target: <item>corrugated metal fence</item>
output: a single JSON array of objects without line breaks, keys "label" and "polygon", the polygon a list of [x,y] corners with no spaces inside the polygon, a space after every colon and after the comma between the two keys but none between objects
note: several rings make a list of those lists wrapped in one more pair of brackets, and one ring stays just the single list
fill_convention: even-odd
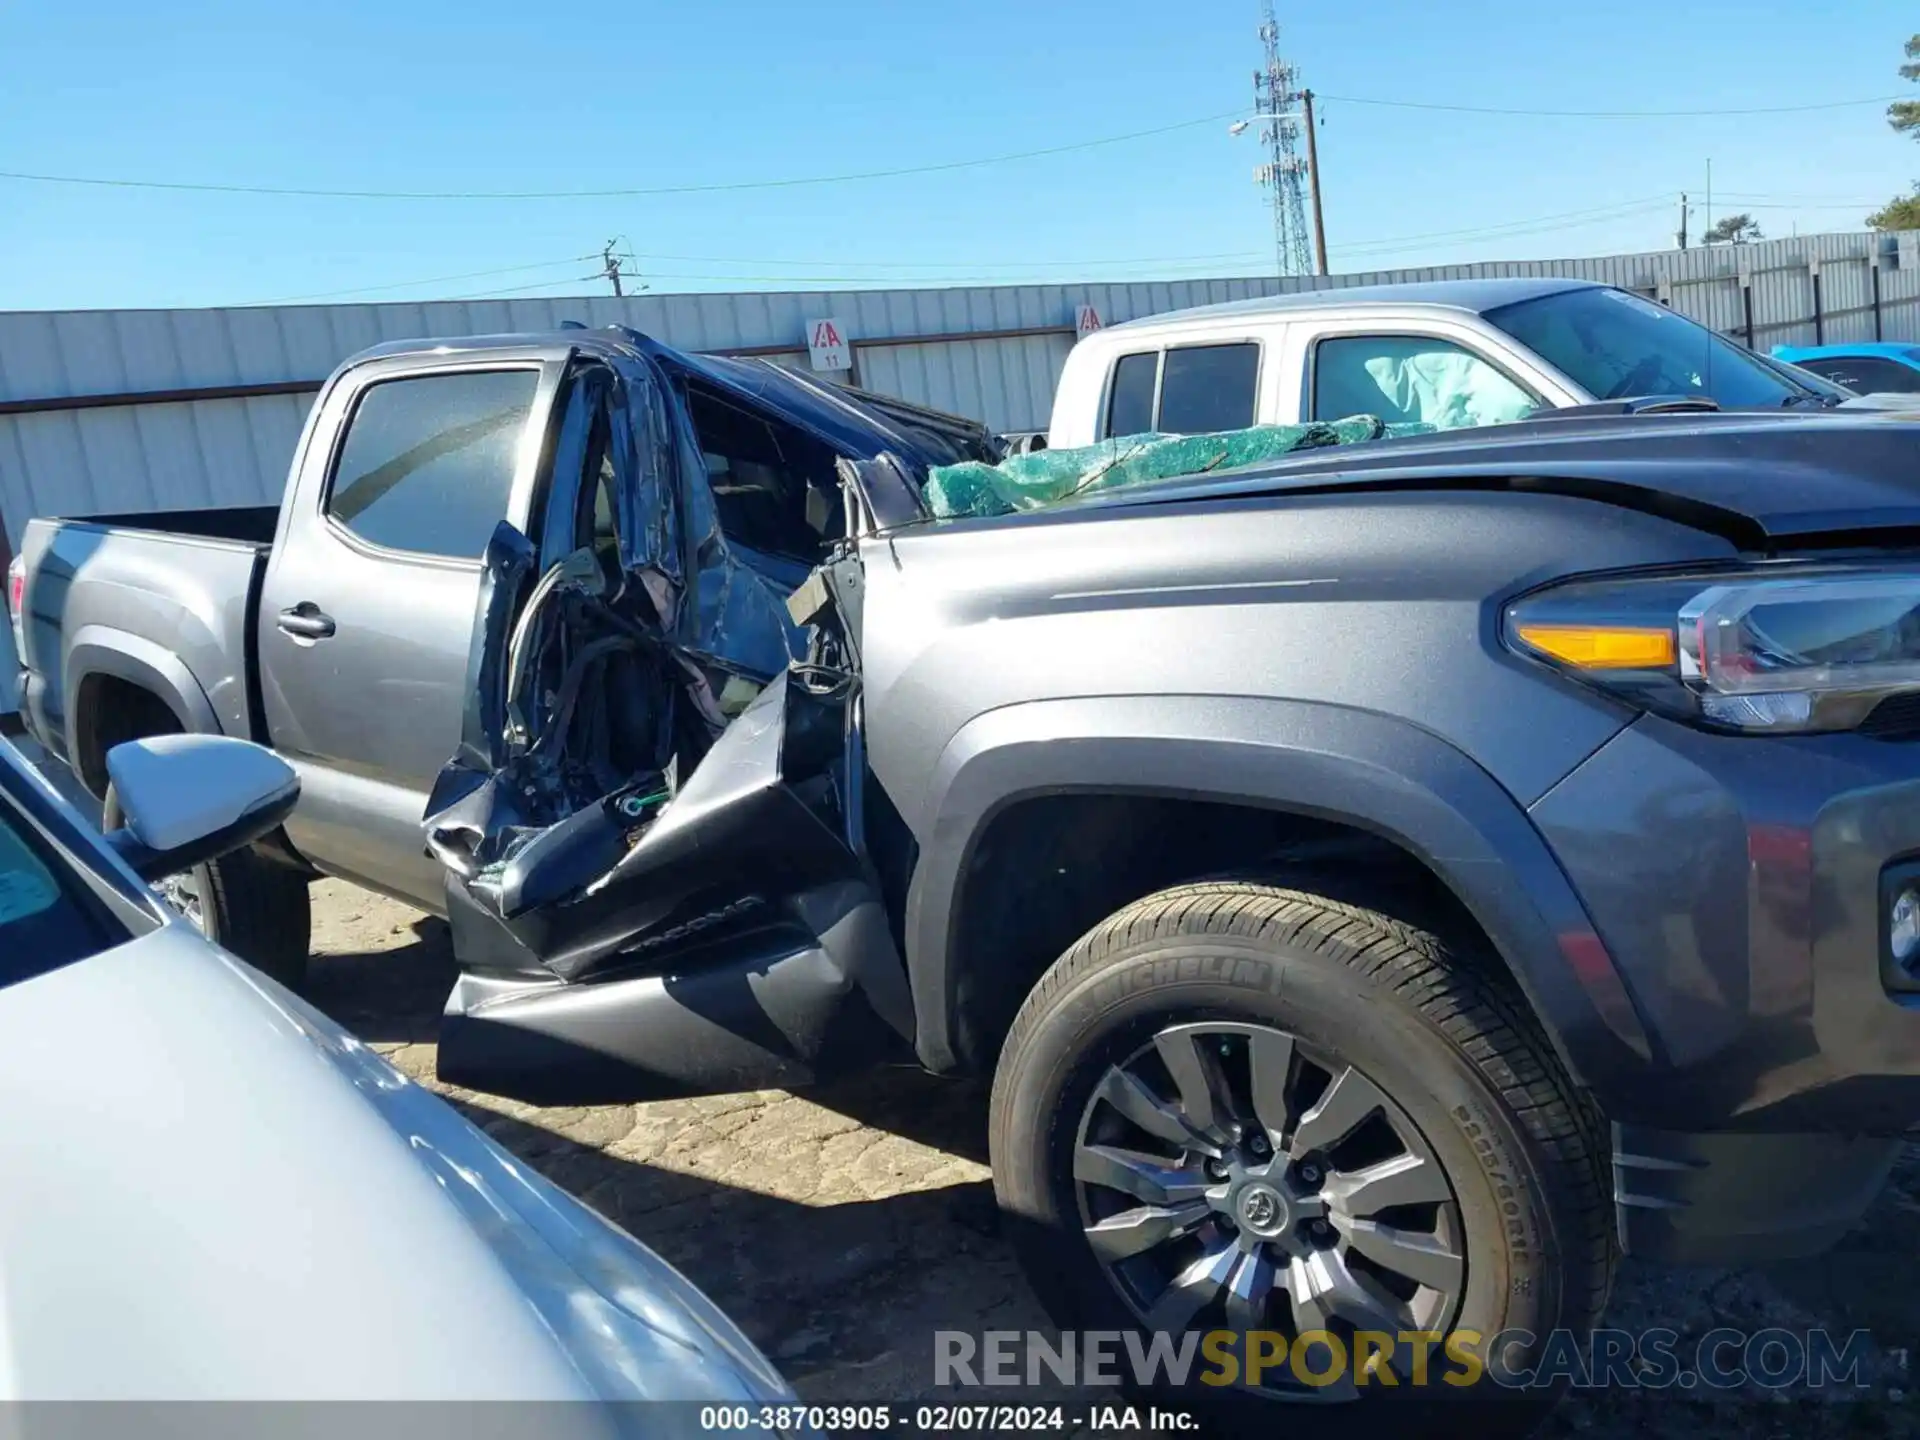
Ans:
[{"label": "corrugated metal fence", "polygon": [[981,419],[1001,431],[1044,428],[1079,306],[1091,303],[1106,324],[1175,309],[1296,289],[1481,276],[1576,275],[1637,290],[1756,346],[1876,338],[1920,340],[1920,233],[1866,234],[1817,235],[1739,246],[1558,261],[1498,262],[1285,281],[1259,278],[909,290],[558,298],[219,309],[0,313],[0,514],[13,541],[30,516],[276,502],[312,392],[341,359],[376,342],[413,337],[554,329],[561,321],[632,325],[682,349],[763,355],[783,364],[806,365],[805,325],[821,316],[840,319],[854,342],[855,380],[865,387]]}]

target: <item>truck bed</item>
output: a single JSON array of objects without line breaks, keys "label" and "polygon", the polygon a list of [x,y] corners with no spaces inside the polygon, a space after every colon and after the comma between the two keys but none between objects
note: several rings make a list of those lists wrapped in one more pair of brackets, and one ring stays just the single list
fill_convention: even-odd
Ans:
[{"label": "truck bed", "polygon": [[[88,737],[116,702],[116,690],[123,681],[159,697],[186,728],[256,739],[260,729],[253,621],[279,511],[271,505],[30,520],[21,547],[27,582],[20,662],[28,679],[20,704],[30,730],[44,745],[97,783]],[[67,672],[100,677],[69,694]]]},{"label": "truck bed", "polygon": [[273,540],[280,509],[274,505],[238,507],[223,507],[67,517],[51,522],[63,526],[84,526],[223,540],[265,545]]}]

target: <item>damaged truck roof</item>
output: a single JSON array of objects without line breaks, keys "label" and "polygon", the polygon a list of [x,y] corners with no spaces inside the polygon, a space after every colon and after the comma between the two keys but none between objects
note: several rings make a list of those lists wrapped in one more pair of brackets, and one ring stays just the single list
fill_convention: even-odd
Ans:
[{"label": "damaged truck roof", "polygon": [[[626,326],[611,326],[599,329],[571,328],[548,332],[510,333],[464,337],[435,347],[442,354],[549,348],[609,359],[644,355],[677,379],[695,379],[739,401],[805,428],[851,458],[867,461],[891,452],[921,472],[936,465],[997,458],[990,433],[984,425],[902,400],[811,377],[763,358],[691,353],[677,350]],[[346,364],[387,356],[420,354],[419,341],[396,341],[370,347]]]}]

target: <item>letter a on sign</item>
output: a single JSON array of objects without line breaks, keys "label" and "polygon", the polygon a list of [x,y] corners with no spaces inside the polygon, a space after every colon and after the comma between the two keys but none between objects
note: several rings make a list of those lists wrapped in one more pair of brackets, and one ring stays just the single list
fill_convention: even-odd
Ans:
[{"label": "letter a on sign", "polygon": [[807,321],[808,346],[811,366],[814,370],[835,371],[850,370],[852,362],[850,343],[845,324],[836,318],[820,318]]},{"label": "letter a on sign", "polygon": [[1081,304],[1077,307],[1075,325],[1077,338],[1082,338],[1102,328],[1104,322],[1093,304]]}]

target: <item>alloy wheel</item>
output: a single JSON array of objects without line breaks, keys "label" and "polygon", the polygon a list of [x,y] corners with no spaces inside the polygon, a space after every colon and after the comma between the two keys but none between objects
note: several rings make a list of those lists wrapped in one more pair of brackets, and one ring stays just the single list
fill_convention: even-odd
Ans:
[{"label": "alloy wheel", "polygon": [[[1443,1331],[1457,1313],[1467,1269],[1456,1197],[1440,1163],[1414,1123],[1381,1087],[1358,1069],[1275,1027],[1221,1021],[1173,1025],[1102,1075],[1082,1113],[1073,1156],[1075,1186],[1086,1237],[1115,1290],[1147,1330],[1175,1333],[1216,1328],[1337,1336],[1351,1355],[1354,1332]],[[1352,1399],[1357,1393],[1348,1370],[1332,1385],[1269,1385],[1298,1399]],[[1384,1357],[1403,1378],[1411,1372],[1410,1347],[1393,1342]]]}]

